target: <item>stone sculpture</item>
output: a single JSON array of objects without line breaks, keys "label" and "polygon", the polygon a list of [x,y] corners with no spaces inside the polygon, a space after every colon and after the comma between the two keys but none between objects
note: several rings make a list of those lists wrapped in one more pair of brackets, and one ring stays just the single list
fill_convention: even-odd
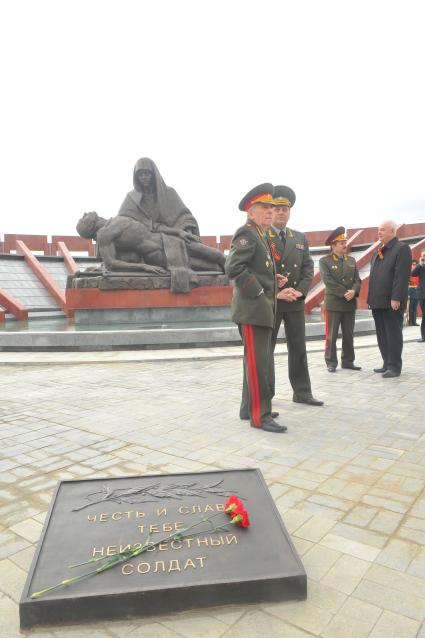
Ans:
[{"label": "stone sculpture", "polygon": [[[124,280],[118,288],[133,287],[127,275],[137,273],[158,276],[168,276],[170,280],[170,288],[172,292],[188,292],[191,286],[198,285],[197,272],[203,271],[223,273],[225,257],[219,250],[205,245],[200,242],[198,224],[190,211],[186,208],[175,190],[167,186],[153,161],[147,158],[139,159],[134,169],[133,178],[134,189],[127,194],[117,216],[107,220],[92,212],[84,214],[77,224],[77,231],[83,237],[97,240],[98,254],[103,263],[104,273],[122,273]],[[152,278],[143,287],[163,287],[156,282],[152,282]]]}]

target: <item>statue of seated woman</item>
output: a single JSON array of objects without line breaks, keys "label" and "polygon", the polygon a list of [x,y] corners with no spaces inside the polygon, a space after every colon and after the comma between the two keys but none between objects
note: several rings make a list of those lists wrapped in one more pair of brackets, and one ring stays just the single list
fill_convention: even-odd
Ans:
[{"label": "statue of seated woman", "polygon": [[149,230],[171,234],[179,235],[179,231],[185,231],[199,238],[199,230],[198,225],[193,215],[186,207],[174,189],[167,186],[154,162],[148,158],[142,158],[137,161],[133,174],[133,181],[134,189],[127,194],[117,215],[131,218],[145,225]]}]

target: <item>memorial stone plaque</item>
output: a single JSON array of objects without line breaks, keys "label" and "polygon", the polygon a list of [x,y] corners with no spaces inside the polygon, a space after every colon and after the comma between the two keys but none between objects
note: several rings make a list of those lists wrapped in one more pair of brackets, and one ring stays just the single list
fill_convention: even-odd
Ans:
[{"label": "memorial stone plaque", "polygon": [[[307,591],[306,574],[261,474],[257,469],[234,470],[67,481],[58,483],[20,602],[21,627],[112,619],[120,619],[167,613],[205,606],[304,599]],[[95,558],[109,559],[132,545],[145,546],[150,543],[146,551],[101,573],[49,591],[35,599],[32,594],[102,565],[102,561],[68,568]],[[223,507],[231,494],[242,500],[252,522],[246,529],[232,523]]]}]

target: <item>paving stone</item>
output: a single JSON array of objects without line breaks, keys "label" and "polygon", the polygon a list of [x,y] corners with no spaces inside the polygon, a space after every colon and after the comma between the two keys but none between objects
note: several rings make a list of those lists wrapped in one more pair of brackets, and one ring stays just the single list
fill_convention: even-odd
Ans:
[{"label": "paving stone", "polygon": [[174,618],[170,621],[163,621],[162,624],[167,628],[187,638],[197,638],[201,635],[206,638],[219,638],[227,632],[228,625],[217,619],[209,618],[207,624],[203,618],[196,616],[188,617],[182,616],[184,617]]},{"label": "paving stone", "polygon": [[346,594],[351,594],[357,586],[369,568],[370,564],[366,561],[350,556],[344,555],[340,557],[323,578],[321,582],[326,585]]},{"label": "paving stone", "polygon": [[418,596],[412,594],[407,597],[400,596],[400,591],[389,586],[389,584],[383,585],[371,581],[364,578],[355,590],[353,594],[357,598],[398,614],[420,621],[424,621],[425,611],[424,599]]},{"label": "paving stone", "polygon": [[38,541],[40,537],[42,529],[42,525],[38,522],[31,518],[16,524],[11,527],[11,531],[20,536],[33,543]]},{"label": "paving stone", "polygon": [[402,518],[403,518],[401,514],[385,511],[378,511],[378,512],[371,522],[369,526],[370,529],[387,534],[392,534],[397,528]]},{"label": "paving stone", "polygon": [[377,514],[378,510],[375,508],[363,506],[356,506],[344,517],[343,521],[346,523],[356,525],[363,527],[367,526],[375,516]]},{"label": "paving stone", "polygon": [[0,560],[8,557],[16,553],[25,548],[29,545],[28,541],[27,541],[13,533],[9,531],[5,530],[5,531],[0,532]]},{"label": "paving stone", "polygon": [[292,626],[275,616],[272,609],[269,614],[255,608],[248,610],[242,618],[233,626],[226,631],[223,638],[269,638],[272,636],[281,636],[287,638],[311,638],[311,633],[308,633],[297,627]]},{"label": "paving stone", "polygon": [[369,638],[415,638],[417,635],[419,624],[410,618],[386,611],[384,611],[371,633]]},{"label": "paving stone", "polygon": [[320,542],[321,545],[368,561],[373,561],[379,553],[379,549],[368,545],[333,534],[327,534]]},{"label": "paving stone", "polygon": [[367,638],[369,635],[373,625],[362,618],[355,618],[346,616],[341,613],[333,617],[329,623],[322,632],[321,635],[324,638]]},{"label": "paving stone", "polygon": [[425,580],[425,548],[421,547],[411,562],[407,570],[410,575],[416,576]]},{"label": "paving stone", "polygon": [[[26,580],[26,572],[8,559],[0,561],[0,586],[4,593],[13,598],[18,603]],[[7,592],[5,588],[5,587],[7,587]]]},{"label": "paving stone", "polygon": [[381,548],[386,544],[387,538],[381,534],[344,523],[337,523],[332,530],[333,534],[341,536],[348,539],[354,540],[367,545],[378,548]]},{"label": "paving stone", "polygon": [[332,617],[331,613],[314,605],[308,601],[302,601],[293,603],[278,603],[271,605],[263,605],[263,609],[271,614],[278,617],[303,630],[314,634],[319,635],[324,628],[329,622]]},{"label": "paving stone", "polygon": [[316,582],[312,580],[308,580],[308,599],[312,604],[328,611],[335,614],[344,604],[347,599],[346,595],[332,587],[328,587],[325,583],[324,585],[324,579],[320,582]]},{"label": "paving stone", "polygon": [[374,625],[383,612],[382,608],[376,606],[349,596],[340,609],[341,614],[350,618],[359,618]]},{"label": "paving stone", "polygon": [[318,516],[313,516],[305,523],[294,532],[295,536],[314,542],[318,542],[330,530],[335,526],[335,521]]},{"label": "paving stone", "polygon": [[303,563],[308,577],[317,581],[321,580],[341,555],[341,553],[315,544],[307,553],[303,555]]},{"label": "paving stone", "polygon": [[390,539],[385,547],[377,557],[376,562],[382,565],[402,571],[405,571],[418,552],[419,548],[416,544],[397,539]]}]

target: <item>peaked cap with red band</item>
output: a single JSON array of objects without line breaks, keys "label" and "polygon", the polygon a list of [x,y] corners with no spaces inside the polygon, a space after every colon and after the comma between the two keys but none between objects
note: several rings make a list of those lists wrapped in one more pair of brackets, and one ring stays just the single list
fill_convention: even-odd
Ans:
[{"label": "peaked cap with red band", "polygon": [[269,183],[265,183],[259,185],[252,189],[244,196],[239,204],[239,210],[247,212],[251,206],[261,203],[269,204],[273,204],[273,185]]},{"label": "peaked cap with red band", "polygon": [[292,207],[296,200],[296,196],[294,191],[289,187],[282,185],[278,185],[274,187],[273,200],[273,204],[276,206],[285,206]]},{"label": "peaked cap with red band", "polygon": [[325,245],[330,245],[335,242],[338,241],[345,241],[347,240],[347,236],[345,234],[345,228],[343,227],[337,227],[327,238],[325,243],[327,244]]}]

